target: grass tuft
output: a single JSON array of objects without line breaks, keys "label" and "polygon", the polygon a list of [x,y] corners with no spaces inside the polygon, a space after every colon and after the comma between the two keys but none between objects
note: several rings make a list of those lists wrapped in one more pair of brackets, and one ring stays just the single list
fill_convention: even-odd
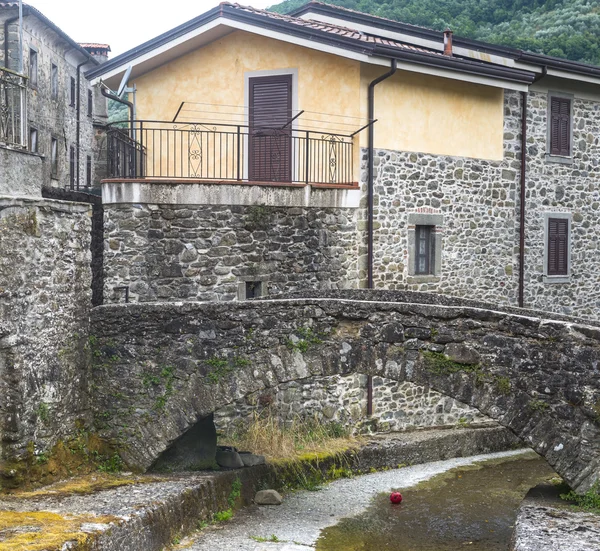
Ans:
[{"label": "grass tuft", "polygon": [[322,454],[334,454],[358,447],[359,439],[351,435],[341,424],[333,422],[324,423],[316,418],[308,419],[296,418],[290,423],[282,424],[270,410],[265,410],[259,414],[255,413],[250,422],[239,426],[234,430],[224,434],[221,438],[221,443],[262,455],[272,462],[300,459],[305,459]]}]

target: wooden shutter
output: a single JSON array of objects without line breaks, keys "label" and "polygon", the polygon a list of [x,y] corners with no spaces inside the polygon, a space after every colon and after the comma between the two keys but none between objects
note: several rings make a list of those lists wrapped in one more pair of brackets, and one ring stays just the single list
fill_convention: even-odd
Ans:
[{"label": "wooden shutter", "polygon": [[553,155],[570,156],[571,152],[571,99],[556,97],[551,97],[550,120],[550,153]]},{"label": "wooden shutter", "polygon": [[250,105],[249,120],[250,124],[249,155],[249,175],[251,180],[260,181],[291,181],[291,129],[289,125],[283,128],[292,119],[292,75],[278,75],[278,76],[251,78],[249,82],[249,99]]},{"label": "wooden shutter", "polygon": [[569,252],[568,233],[568,219],[549,218],[548,223],[548,275],[568,275],[568,256]]}]

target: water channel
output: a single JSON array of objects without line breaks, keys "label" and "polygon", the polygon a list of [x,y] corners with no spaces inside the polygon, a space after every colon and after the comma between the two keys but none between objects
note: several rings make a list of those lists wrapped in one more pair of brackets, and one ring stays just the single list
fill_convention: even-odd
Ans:
[{"label": "water channel", "polygon": [[[283,505],[276,507],[249,507],[239,511],[229,524],[202,532],[187,549],[195,551],[310,551],[407,551],[455,551],[465,549],[472,551],[508,551],[519,504],[529,489],[555,475],[544,460],[532,452],[504,452],[496,454],[436,462],[335,481],[316,492],[295,492],[286,496]],[[389,493],[392,488],[401,490],[405,500],[399,505],[390,504]]]},{"label": "water channel", "polygon": [[552,470],[542,458],[532,455],[502,459],[456,468],[407,490],[403,494],[403,502],[398,505],[390,505],[389,494],[378,494],[365,512],[355,517],[341,520],[337,525],[325,529],[317,542],[316,551],[455,551],[463,548],[472,551],[506,551],[509,547],[518,507],[528,490],[554,475]]}]

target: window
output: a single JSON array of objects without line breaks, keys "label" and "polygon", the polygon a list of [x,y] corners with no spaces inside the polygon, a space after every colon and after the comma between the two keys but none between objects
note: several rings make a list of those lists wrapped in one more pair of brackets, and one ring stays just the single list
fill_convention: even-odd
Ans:
[{"label": "window", "polygon": [[70,77],[70,106],[75,106],[76,102],[76,82],[74,77]]},{"label": "window", "polygon": [[30,127],[29,132],[29,151],[33,153],[37,153],[38,151],[38,131],[35,127]]},{"label": "window", "polygon": [[58,140],[52,136],[51,140],[50,155],[51,173],[51,177],[55,179],[58,178]]},{"label": "window", "polygon": [[87,112],[88,117],[91,117],[93,113],[93,95],[92,90],[88,90]]},{"label": "window", "polygon": [[86,159],[86,185],[88,188],[92,186],[92,160],[91,156],[88,155]]},{"label": "window", "polygon": [[432,239],[435,232],[435,227],[427,225],[417,225],[415,228],[415,275],[432,275],[435,262],[434,256],[435,244]]},{"label": "window", "polygon": [[53,64],[51,66],[51,98],[53,99],[57,99],[58,97],[58,69],[57,65]]},{"label": "window", "polygon": [[563,282],[570,277],[570,237],[571,215],[568,213],[545,213],[545,243],[544,274],[546,282]]},{"label": "window", "polygon": [[31,87],[37,87],[38,81],[38,54],[36,50],[30,48],[29,53],[29,82]]},{"label": "window", "polygon": [[425,207],[423,212],[408,213],[408,275],[421,281],[425,278],[436,278],[441,276],[441,256],[443,225],[443,215]]},{"label": "window", "polygon": [[268,291],[267,290],[266,282],[262,281],[252,280],[254,281],[240,281],[238,285],[238,300],[250,300],[260,298],[266,296]]},{"label": "window", "polygon": [[570,162],[572,154],[572,119],[573,97],[568,95],[555,93],[550,93],[548,97],[548,132],[547,159],[562,162]]},{"label": "window", "polygon": [[75,188],[75,172],[76,168],[75,151],[75,147],[70,145],[69,158],[69,174],[70,188],[73,189]]}]

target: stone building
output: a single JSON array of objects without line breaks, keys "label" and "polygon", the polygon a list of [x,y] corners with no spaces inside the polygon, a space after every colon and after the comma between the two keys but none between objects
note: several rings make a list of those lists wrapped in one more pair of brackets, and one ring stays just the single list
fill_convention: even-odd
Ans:
[{"label": "stone building", "polygon": [[27,5],[23,6],[23,44],[20,48],[18,2],[0,2],[0,88],[3,92],[0,131],[0,193],[12,195],[31,195],[40,196],[42,188],[89,189],[95,181],[95,155],[93,149],[94,123],[106,124],[106,102],[85,76],[85,72],[98,65],[102,61],[72,39],[34,7]]},{"label": "stone building", "polygon": [[136,88],[137,124],[129,133],[113,132],[108,144],[109,176],[102,187],[106,213],[106,297],[114,301],[123,299],[114,289],[129,286],[130,300],[225,300],[298,289],[366,287],[428,291],[536,308],[597,319],[600,306],[598,224],[600,68],[465,39],[312,1],[287,16],[226,3],[90,71],[90,79],[116,87],[127,69]]}]

